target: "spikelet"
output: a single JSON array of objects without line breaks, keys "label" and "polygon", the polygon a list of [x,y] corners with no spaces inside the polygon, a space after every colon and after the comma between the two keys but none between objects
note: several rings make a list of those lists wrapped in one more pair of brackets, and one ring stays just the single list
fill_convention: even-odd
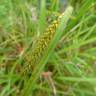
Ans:
[{"label": "spikelet", "polygon": [[46,30],[46,32],[42,34],[42,35],[38,40],[36,43],[36,46],[35,44],[33,51],[32,49],[31,60],[29,63],[28,61],[26,66],[25,64],[24,71],[25,75],[27,73],[31,73],[32,71],[32,66],[38,64],[38,63],[42,57],[45,51],[53,37],[55,33],[57,27],[59,23],[62,18],[62,17],[64,14],[63,12],[58,18],[57,20],[53,21],[54,22],[50,25],[49,26]]}]

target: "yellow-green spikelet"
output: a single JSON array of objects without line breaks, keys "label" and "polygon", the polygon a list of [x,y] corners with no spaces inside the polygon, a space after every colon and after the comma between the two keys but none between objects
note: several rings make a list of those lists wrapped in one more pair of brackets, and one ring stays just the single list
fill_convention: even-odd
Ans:
[{"label": "yellow-green spikelet", "polygon": [[57,20],[53,21],[54,22],[50,25],[49,26],[46,30],[46,32],[42,34],[42,35],[38,40],[36,43],[36,44],[33,50],[32,49],[31,57],[32,55],[31,60],[30,62],[27,62],[27,65],[25,65],[24,73],[26,74],[27,73],[31,73],[32,71],[32,66],[39,63],[40,59],[42,58],[43,54],[48,46],[55,33],[57,27],[59,23],[62,18],[62,17],[64,14],[65,13],[61,14]]}]

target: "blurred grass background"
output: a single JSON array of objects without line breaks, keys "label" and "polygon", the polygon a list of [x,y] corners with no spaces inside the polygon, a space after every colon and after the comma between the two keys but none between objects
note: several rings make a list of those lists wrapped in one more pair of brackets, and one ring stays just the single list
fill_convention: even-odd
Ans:
[{"label": "blurred grass background", "polygon": [[[49,77],[51,78],[45,76],[39,75],[41,76],[35,75],[39,77],[38,82],[34,82],[34,89],[33,91],[32,89],[30,95],[29,93],[25,96],[95,96],[96,94],[96,60],[96,5],[96,0],[0,0],[0,96],[22,96],[24,91],[23,91],[25,87],[29,85],[24,86],[19,84],[22,79],[20,75],[22,68],[25,63],[24,57],[27,57],[31,62],[31,58],[32,46],[36,41],[42,34],[50,23],[51,22],[60,14],[64,11],[65,11],[66,7],[70,5],[74,8],[73,14],[71,17],[71,19],[66,26],[62,36],[53,52],[50,51],[49,53],[52,53],[44,68],[43,67],[42,72],[50,72],[53,74]],[[53,83],[54,87],[51,87]],[[27,79],[24,80],[27,82]],[[33,89],[32,86],[30,87]],[[53,91],[55,90],[56,92]]]}]

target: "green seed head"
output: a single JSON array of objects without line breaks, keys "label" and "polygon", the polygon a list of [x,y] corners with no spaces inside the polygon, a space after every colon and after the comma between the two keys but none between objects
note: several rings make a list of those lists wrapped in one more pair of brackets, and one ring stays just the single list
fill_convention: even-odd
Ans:
[{"label": "green seed head", "polygon": [[46,30],[46,32],[42,34],[42,35],[38,40],[36,43],[36,46],[35,44],[33,51],[32,49],[31,57],[31,61],[26,63],[28,64],[26,65],[25,65],[24,69],[25,71],[24,72],[25,74],[31,72],[32,71],[32,67],[34,67],[34,65],[38,64],[38,63],[42,57],[45,51],[53,37],[55,33],[56,29],[58,26],[58,25],[64,14],[63,12],[58,18],[57,20],[53,21],[54,22],[50,25],[49,26]]}]

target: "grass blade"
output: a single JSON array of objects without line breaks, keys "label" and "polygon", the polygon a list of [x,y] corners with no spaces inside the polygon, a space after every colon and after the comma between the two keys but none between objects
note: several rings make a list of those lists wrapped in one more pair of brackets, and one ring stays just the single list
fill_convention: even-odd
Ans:
[{"label": "grass blade", "polygon": [[22,96],[29,96],[31,92],[34,88],[35,84],[38,79],[40,75],[43,70],[43,69],[47,62],[52,53],[52,52],[54,49],[56,45],[61,37],[63,33],[62,31],[64,30],[69,20],[71,15],[72,15],[73,8],[72,7],[68,7],[65,12],[65,14],[62,19],[62,20],[59,25],[57,29],[56,33],[53,38],[50,44],[49,45],[49,46],[41,60],[34,71],[32,75],[25,86],[25,87],[22,93]]}]

